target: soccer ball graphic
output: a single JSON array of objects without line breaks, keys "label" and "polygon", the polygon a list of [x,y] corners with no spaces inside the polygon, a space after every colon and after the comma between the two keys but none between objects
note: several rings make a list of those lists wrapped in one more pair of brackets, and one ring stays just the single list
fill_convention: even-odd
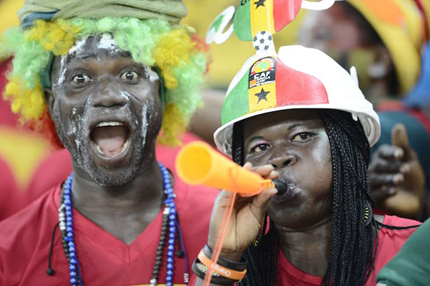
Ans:
[{"label": "soccer ball graphic", "polygon": [[254,36],[253,41],[253,45],[258,54],[258,52],[262,52],[269,51],[273,46],[273,38],[271,34],[265,31],[261,31]]}]

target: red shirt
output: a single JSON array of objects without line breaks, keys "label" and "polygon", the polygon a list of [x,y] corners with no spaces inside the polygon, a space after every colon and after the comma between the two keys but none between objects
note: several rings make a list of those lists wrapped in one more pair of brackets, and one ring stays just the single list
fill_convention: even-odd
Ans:
[{"label": "red shirt", "polygon": [[3,161],[0,156],[0,221],[3,219],[8,217],[17,211],[21,208],[22,200],[23,202],[22,196],[19,192],[15,182],[14,177],[10,169],[7,164]]},{"label": "red shirt", "polygon": [[[52,267],[55,271],[55,276],[48,276],[46,273],[53,229],[58,222],[58,211],[60,191],[60,187],[56,187],[37,200],[24,210],[0,223],[0,285],[66,285],[70,283],[68,264],[62,247],[60,231],[56,230],[52,259]],[[80,262],[82,277],[85,285],[148,285],[151,278],[156,256],[156,252],[161,231],[162,210],[137,239],[129,246],[105,231],[75,210],[74,209],[75,239],[77,255]],[[214,190],[188,186],[176,178],[174,188],[176,196],[175,200],[188,258],[190,277],[192,272],[191,267],[193,261],[207,241],[208,229],[213,202],[218,192]],[[175,270],[174,283],[182,286],[185,267],[185,260],[175,257]],[[165,283],[166,270],[165,253],[159,276],[159,283]]]},{"label": "red shirt", "polygon": [[[417,228],[402,230],[392,230],[384,228],[380,228],[378,235],[379,244],[374,265],[375,267],[375,272],[369,278],[365,286],[376,286],[376,277],[379,272],[397,253],[409,237]],[[281,251],[279,252],[278,271],[278,286],[308,286],[321,285],[322,277],[310,275],[298,269],[288,261]],[[393,226],[399,226],[401,227],[421,224],[419,222],[394,216],[385,216],[383,224]]]}]

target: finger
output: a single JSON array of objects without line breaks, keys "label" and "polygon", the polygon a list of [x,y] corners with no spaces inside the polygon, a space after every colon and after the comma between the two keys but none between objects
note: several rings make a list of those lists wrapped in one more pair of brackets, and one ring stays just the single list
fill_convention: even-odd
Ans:
[{"label": "finger", "polygon": [[271,165],[264,165],[262,166],[258,166],[253,168],[253,172],[254,172],[264,177],[269,176],[272,171],[274,171],[274,167]]},{"label": "finger", "polygon": [[391,137],[392,145],[399,147],[403,149],[408,149],[410,148],[409,143],[407,131],[405,126],[401,123],[397,123],[392,129],[391,133]]},{"label": "finger", "polygon": [[382,201],[386,198],[394,195],[397,193],[397,189],[393,187],[389,188],[385,188],[377,190],[371,190],[371,191],[370,195],[374,202],[378,203],[378,202]]},{"label": "finger", "polygon": [[252,202],[251,209],[251,211],[256,218],[260,221],[262,221],[266,212],[267,207],[270,200],[278,191],[274,188],[270,188],[265,190],[260,194],[254,198]]},{"label": "finger", "polygon": [[279,172],[277,171],[273,171],[265,178],[271,179],[269,180],[274,180],[278,178],[279,176]]},{"label": "finger", "polygon": [[248,162],[246,162],[243,167],[245,169],[249,171],[252,171],[253,166],[252,163]]},{"label": "finger", "polygon": [[405,126],[401,123],[397,123],[393,128],[391,133],[391,137],[392,145],[395,146],[402,148],[404,152],[404,157],[408,157],[410,153],[411,149],[409,143],[409,141],[407,131]]},{"label": "finger", "polygon": [[370,186],[373,190],[373,188],[378,188],[382,186],[396,186],[404,182],[404,175],[399,173],[397,174],[369,174]]},{"label": "finger", "polygon": [[379,158],[375,158],[371,163],[369,167],[369,174],[372,173],[393,174],[400,173],[404,173],[408,170],[406,169],[410,166],[408,164],[402,163],[399,161],[390,161],[383,159]]},{"label": "finger", "polygon": [[384,144],[379,147],[372,156],[374,160],[378,158],[382,158],[391,161],[401,160],[403,158],[404,152],[402,148],[395,146]]}]

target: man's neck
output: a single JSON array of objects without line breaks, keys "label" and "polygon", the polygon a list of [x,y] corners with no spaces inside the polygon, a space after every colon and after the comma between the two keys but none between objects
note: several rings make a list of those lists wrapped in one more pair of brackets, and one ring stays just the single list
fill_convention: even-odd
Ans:
[{"label": "man's neck", "polygon": [[[102,187],[92,180],[87,174],[83,174],[79,169],[74,168],[74,178],[72,187],[73,199],[73,205],[76,210],[101,227],[127,244],[131,244],[134,240],[150,223],[154,219],[161,209],[164,196],[162,176],[156,160],[154,159],[146,168],[142,168],[131,182],[121,186],[113,187]],[[122,227],[127,224],[127,228]]]},{"label": "man's neck", "polygon": [[305,273],[316,276],[324,276],[327,268],[330,250],[330,238],[332,226],[331,218],[327,218],[304,230],[292,230],[281,226],[275,225],[279,234],[280,246],[283,253],[290,263]]}]

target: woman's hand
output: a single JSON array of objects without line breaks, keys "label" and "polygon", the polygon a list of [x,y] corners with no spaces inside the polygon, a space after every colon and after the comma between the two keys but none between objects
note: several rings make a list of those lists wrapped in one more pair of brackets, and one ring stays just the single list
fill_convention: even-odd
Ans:
[{"label": "woman's hand", "polygon": [[[235,261],[240,261],[243,253],[255,239],[259,233],[263,223],[267,206],[269,201],[277,192],[275,188],[265,190],[257,196],[244,198],[238,195],[228,227],[220,255],[225,258]],[[224,191],[219,194],[215,202],[212,214],[209,233],[208,244],[212,249],[214,248],[219,234],[224,212],[228,209],[228,202],[233,193]],[[252,170],[266,179],[274,180],[279,176],[278,172],[274,171],[274,167],[271,165],[260,166],[253,169],[251,163],[246,163],[243,168],[250,171]]]}]

